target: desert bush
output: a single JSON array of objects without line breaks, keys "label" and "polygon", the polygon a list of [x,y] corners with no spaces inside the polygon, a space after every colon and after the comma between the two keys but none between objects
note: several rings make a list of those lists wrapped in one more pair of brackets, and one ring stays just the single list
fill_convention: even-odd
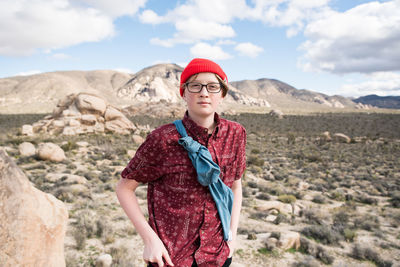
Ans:
[{"label": "desert bush", "polygon": [[368,214],[365,214],[365,215],[359,218],[356,218],[354,221],[354,228],[357,228],[369,231],[373,231],[379,229],[380,227],[379,218],[376,216]]},{"label": "desert bush", "polygon": [[319,245],[314,244],[310,241],[304,238],[300,238],[300,251],[304,253],[308,254],[314,257],[322,262],[326,264],[332,264],[334,260],[334,257],[321,246]]},{"label": "desert bush", "polygon": [[253,165],[261,167],[264,165],[264,160],[255,155],[250,155],[247,160],[248,165]]},{"label": "desert bush", "polygon": [[110,248],[108,254],[110,254],[112,256],[113,262],[112,266],[119,267],[135,267],[135,265],[133,263],[134,261],[130,255],[129,250],[126,246],[122,246],[116,247],[115,246]]},{"label": "desert bush", "polygon": [[284,203],[290,203],[288,204],[296,202],[296,197],[292,195],[291,195],[283,194],[285,195],[280,195],[278,196],[278,200]]},{"label": "desert bush", "polygon": [[292,267],[319,267],[320,265],[312,256],[308,256],[303,259],[303,260],[296,262],[292,264]]},{"label": "desert bush", "polygon": [[73,150],[78,148],[78,146],[75,141],[68,140],[67,143],[66,143],[62,145],[61,146],[61,147],[65,152]]},{"label": "desert bush", "polygon": [[84,228],[81,229],[78,227],[73,230],[73,236],[75,240],[76,244],[76,246],[77,250],[81,250],[84,249],[86,243],[87,237],[86,229]]},{"label": "desert bush", "polygon": [[306,236],[310,238],[314,239],[322,243],[322,244],[337,245],[341,239],[341,237],[339,233],[333,230],[326,226],[318,225],[311,225],[313,226],[308,226],[302,229],[301,233]]},{"label": "desert bush", "polygon": [[287,222],[288,220],[286,216],[287,215],[281,214],[283,213],[278,213],[278,214],[273,222],[274,224],[278,225],[283,222]]},{"label": "desert bush", "polygon": [[343,231],[343,233],[344,237],[347,242],[353,242],[356,236],[356,231],[349,228],[345,228]]},{"label": "desert bush", "polygon": [[337,201],[345,201],[345,197],[343,193],[336,191],[334,191],[329,194],[327,195],[332,199],[333,199]]},{"label": "desert bush", "polygon": [[388,267],[392,266],[393,263],[389,261],[383,260],[376,251],[369,247],[363,247],[359,244],[355,244],[349,256],[359,260],[368,260],[373,262],[379,267]]},{"label": "desert bush", "polygon": [[320,213],[313,209],[305,209],[302,214],[303,215],[305,219],[304,221],[309,224],[313,224],[322,225],[324,219]]},{"label": "desert bush", "polygon": [[316,195],[315,195],[312,200],[312,202],[320,204],[322,204],[326,203],[326,201],[325,197],[320,194]]},{"label": "desert bush", "polygon": [[370,205],[377,205],[378,202],[377,199],[374,198],[366,195],[361,195],[356,198],[356,199],[358,202]]},{"label": "desert bush", "polygon": [[260,193],[256,195],[257,200],[258,199],[265,200],[270,200],[271,198],[269,194],[265,193]]},{"label": "desert bush", "polygon": [[390,194],[391,199],[389,201],[391,205],[392,206],[396,208],[400,208],[400,191],[395,191]]}]

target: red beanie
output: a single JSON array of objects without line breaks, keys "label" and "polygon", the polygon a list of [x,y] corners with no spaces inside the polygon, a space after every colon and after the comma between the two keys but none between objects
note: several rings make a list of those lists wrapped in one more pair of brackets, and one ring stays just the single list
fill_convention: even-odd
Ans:
[{"label": "red beanie", "polygon": [[184,88],[183,90],[183,85],[192,75],[203,72],[209,72],[217,74],[221,79],[227,82],[228,82],[227,76],[219,65],[212,61],[207,59],[195,58],[186,66],[181,75],[180,84],[180,95],[183,96]]}]

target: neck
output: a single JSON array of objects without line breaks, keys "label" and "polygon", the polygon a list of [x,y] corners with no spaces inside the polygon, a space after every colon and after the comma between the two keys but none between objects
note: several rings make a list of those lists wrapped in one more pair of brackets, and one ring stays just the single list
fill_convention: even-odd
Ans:
[{"label": "neck", "polygon": [[194,122],[200,126],[208,129],[208,133],[212,133],[215,127],[214,117],[214,113],[211,114],[213,115],[205,116],[199,116],[188,111],[189,116]]}]

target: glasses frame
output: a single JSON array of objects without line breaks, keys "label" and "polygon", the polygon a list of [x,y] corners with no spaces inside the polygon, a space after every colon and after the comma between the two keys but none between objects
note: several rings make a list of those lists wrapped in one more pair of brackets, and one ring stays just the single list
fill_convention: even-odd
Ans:
[{"label": "glasses frame", "polygon": [[[194,93],[200,93],[203,89],[203,87],[205,87],[208,93],[215,94],[220,93],[223,87],[220,82],[215,82],[204,84],[197,82],[187,82],[186,81],[185,86],[189,92]],[[189,89],[189,84],[197,84],[201,85],[201,87],[199,91],[193,91]],[[219,85],[219,90],[217,92],[213,91],[209,91],[209,90],[208,86],[212,84],[214,85],[217,84]]]}]

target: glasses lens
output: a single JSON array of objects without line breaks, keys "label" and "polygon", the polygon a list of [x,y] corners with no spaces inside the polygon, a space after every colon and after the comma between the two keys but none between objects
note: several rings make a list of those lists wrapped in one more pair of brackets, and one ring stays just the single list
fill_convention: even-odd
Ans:
[{"label": "glasses lens", "polygon": [[220,84],[218,83],[209,83],[208,85],[207,83],[207,88],[208,92],[213,93],[218,93],[220,90]]},{"label": "glasses lens", "polygon": [[187,85],[190,92],[200,92],[202,88],[202,84],[200,83],[188,83]]}]

